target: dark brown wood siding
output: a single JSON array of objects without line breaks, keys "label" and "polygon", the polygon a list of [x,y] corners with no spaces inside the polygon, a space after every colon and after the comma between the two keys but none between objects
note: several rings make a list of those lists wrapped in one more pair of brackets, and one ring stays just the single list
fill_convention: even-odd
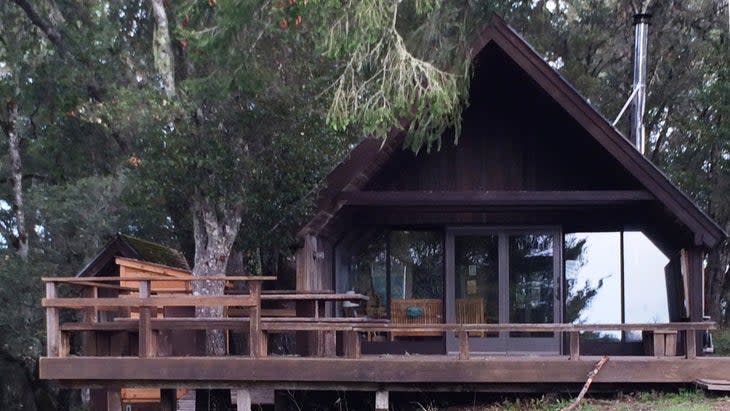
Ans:
[{"label": "dark brown wood siding", "polygon": [[453,133],[444,135],[441,150],[416,155],[408,150],[397,152],[393,160],[369,184],[368,190],[431,190],[454,191],[489,190],[521,191],[540,190],[625,190],[642,188],[638,182],[614,159],[570,116],[497,47],[488,46],[477,59],[471,94],[470,106],[464,113],[463,131],[458,144],[454,144]]}]

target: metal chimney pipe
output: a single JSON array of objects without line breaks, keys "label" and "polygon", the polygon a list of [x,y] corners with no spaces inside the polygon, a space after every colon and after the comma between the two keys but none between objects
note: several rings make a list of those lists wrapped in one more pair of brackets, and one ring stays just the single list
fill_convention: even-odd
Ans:
[{"label": "metal chimney pipe", "polygon": [[644,125],[644,118],[646,98],[646,77],[647,55],[647,42],[649,22],[651,17],[650,14],[643,13],[634,15],[635,35],[633,81],[633,89],[635,93],[631,121],[631,140],[639,151],[644,155],[646,144],[646,133]]}]

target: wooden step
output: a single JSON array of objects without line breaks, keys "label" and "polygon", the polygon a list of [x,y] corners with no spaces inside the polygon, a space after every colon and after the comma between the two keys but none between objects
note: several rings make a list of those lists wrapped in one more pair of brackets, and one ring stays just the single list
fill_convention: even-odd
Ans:
[{"label": "wooden step", "polygon": [[697,386],[707,391],[711,391],[730,392],[730,380],[701,379],[699,379],[694,382]]}]

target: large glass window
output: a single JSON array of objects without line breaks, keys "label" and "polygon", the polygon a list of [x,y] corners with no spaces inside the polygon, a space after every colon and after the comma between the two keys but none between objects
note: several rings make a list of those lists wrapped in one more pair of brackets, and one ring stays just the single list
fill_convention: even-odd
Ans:
[{"label": "large glass window", "polygon": [[[523,235],[509,235],[509,323],[537,323],[546,324],[554,322],[554,272],[554,237],[550,234],[521,234]],[[553,333],[542,333],[510,332],[511,337],[539,337],[551,336]]]},{"label": "large glass window", "polygon": [[[580,233],[566,234],[564,251],[565,271],[567,290],[567,297],[565,307],[565,321],[573,323],[602,324],[621,323],[621,237],[619,232],[609,232],[605,233]],[[620,339],[621,334],[617,332],[603,332],[596,334],[590,333],[583,337],[613,340]]]},{"label": "large glass window", "polygon": [[336,251],[336,262],[337,288],[339,292],[353,291],[369,296],[365,311],[368,316],[380,318],[390,315],[392,320],[394,316],[405,320],[421,320],[429,322],[442,322],[444,277],[443,233],[434,231],[379,231],[351,233],[338,244]]},{"label": "large glass window", "polygon": [[337,287],[339,292],[354,291],[369,297],[364,310],[367,315],[374,318],[384,318],[387,314],[387,304],[386,235],[380,230],[346,237],[337,247],[336,256]]},{"label": "large glass window", "polygon": [[456,321],[463,324],[478,323],[499,323],[499,294],[498,237],[495,233],[490,235],[473,235],[455,236],[454,250],[455,254],[455,263]]},{"label": "large glass window", "polygon": [[[664,268],[669,260],[642,232],[625,232],[583,233],[566,234],[564,248],[565,274],[567,286],[567,295],[565,311],[565,321],[576,323],[651,323],[668,321],[668,314]],[[583,336],[613,340],[621,339],[621,332],[603,332]],[[641,337],[633,333],[627,333],[627,339],[636,339]]]},{"label": "large glass window", "polygon": [[625,304],[625,314],[626,322],[635,323],[653,323],[669,321],[666,285],[665,266],[669,263],[669,259],[641,232],[624,232]]},{"label": "large glass window", "polygon": [[393,231],[390,235],[390,263],[391,295],[393,299],[441,299],[443,295],[443,260],[442,233],[427,231]]}]

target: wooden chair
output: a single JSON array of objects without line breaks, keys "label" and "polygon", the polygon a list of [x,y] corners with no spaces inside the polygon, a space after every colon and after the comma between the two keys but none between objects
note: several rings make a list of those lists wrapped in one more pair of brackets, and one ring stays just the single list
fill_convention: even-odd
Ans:
[{"label": "wooden chair", "polygon": [[[441,299],[392,299],[390,306],[390,319],[392,324],[437,324],[442,323],[443,303]],[[396,336],[441,336],[442,332],[414,331],[390,332],[390,340],[393,341]]]},{"label": "wooden chair", "polygon": [[[467,297],[465,298],[457,298],[455,302],[456,314],[456,322],[460,324],[482,324],[485,322],[484,313],[484,300],[480,297]],[[480,337],[484,336],[484,333],[480,332],[471,332],[468,336],[476,337]]]}]

